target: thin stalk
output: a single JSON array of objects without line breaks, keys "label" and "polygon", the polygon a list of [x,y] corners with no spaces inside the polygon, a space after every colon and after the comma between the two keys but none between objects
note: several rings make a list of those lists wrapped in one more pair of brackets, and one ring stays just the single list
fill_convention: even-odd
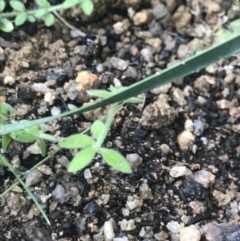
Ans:
[{"label": "thin stalk", "polygon": [[[25,179],[28,173],[32,171],[37,168],[44,163],[50,158],[54,156],[56,153],[60,151],[60,148],[56,150],[49,155],[45,158],[32,167],[31,169],[25,172],[22,178],[23,179]],[[0,194],[0,198],[4,197],[7,193],[11,191],[13,188],[19,184],[19,181],[17,181],[14,183],[7,189],[2,193]]]},{"label": "thin stalk", "polygon": [[96,145],[95,143],[94,148],[99,149],[102,145],[104,141],[105,140],[112,123],[115,115],[118,109],[118,104],[114,104],[110,106],[110,109],[108,113],[107,119],[105,123],[104,128],[101,133],[98,139],[97,140]]},{"label": "thin stalk", "polygon": [[3,155],[0,154],[1,161],[2,161],[4,165],[6,165],[9,169],[16,177],[21,184],[24,188],[28,194],[34,202],[42,214],[47,223],[50,225],[50,222],[46,214],[39,203],[38,202],[34,195],[33,194],[23,181],[18,175],[15,170],[14,168]]}]

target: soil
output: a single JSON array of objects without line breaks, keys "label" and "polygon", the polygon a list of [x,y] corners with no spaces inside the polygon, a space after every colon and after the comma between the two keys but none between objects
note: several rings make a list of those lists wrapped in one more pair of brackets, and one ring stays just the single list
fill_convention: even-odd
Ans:
[{"label": "soil", "polygon": [[[24,189],[19,184],[9,193],[0,199],[0,240],[23,241],[80,241],[102,240],[111,241],[143,240],[148,241],[160,240],[185,241],[233,241],[240,240],[240,200],[239,183],[240,167],[239,163],[240,147],[239,105],[240,97],[240,55],[236,55],[212,65],[187,77],[145,93],[143,105],[128,104],[121,109],[117,115],[104,145],[119,151],[128,159],[134,171],[129,175],[120,173],[107,166],[99,156],[85,169],[75,174],[68,173],[67,168],[76,151],[62,150],[28,175],[25,181],[45,211],[51,223],[50,227]],[[0,90],[1,100],[11,104],[16,112],[15,120],[27,119],[32,120],[64,112],[94,100],[85,91],[91,88],[107,89],[111,84],[117,86],[128,86],[166,68],[175,62],[188,56],[195,51],[202,39],[218,26],[220,17],[228,15],[229,6],[219,1],[193,0],[181,1],[153,0],[136,6],[136,1],[124,1],[124,5],[103,11],[105,15],[98,15],[96,21],[83,23],[73,14],[66,15],[67,20],[87,36],[82,37],[57,20],[52,28],[45,27],[42,22],[23,25],[10,34],[0,33]],[[49,133],[60,136],[67,136],[78,133],[88,127],[92,122],[107,113],[106,108],[65,118],[48,123]],[[43,159],[37,147],[12,141],[5,155],[21,175]],[[12,173],[6,168],[0,165],[0,192],[2,193],[16,181]],[[55,144],[47,142],[48,154],[57,148]],[[204,48],[211,43],[204,42]]]}]

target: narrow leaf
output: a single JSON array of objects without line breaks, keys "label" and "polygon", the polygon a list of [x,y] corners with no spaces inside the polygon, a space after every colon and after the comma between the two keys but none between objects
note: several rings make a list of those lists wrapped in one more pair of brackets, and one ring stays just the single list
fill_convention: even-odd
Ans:
[{"label": "narrow leaf", "polygon": [[94,6],[91,0],[83,0],[81,4],[82,9],[85,14],[89,16],[90,15],[92,14]]},{"label": "narrow leaf", "polygon": [[27,13],[25,12],[21,12],[23,13],[20,13],[16,16],[15,21],[16,26],[20,26],[20,25],[24,24],[27,19]]},{"label": "narrow leaf", "polygon": [[41,7],[47,8],[50,7],[50,3],[46,0],[35,0],[36,3]]},{"label": "narrow leaf", "polygon": [[25,11],[25,7],[23,3],[20,1],[15,0],[11,0],[10,3],[11,7],[16,10],[19,11]]},{"label": "narrow leaf", "polygon": [[91,127],[91,131],[94,137],[94,138],[98,139],[105,127],[105,126],[102,121],[98,120],[94,121],[94,122]]},{"label": "narrow leaf", "polygon": [[111,96],[113,94],[108,91],[104,90],[87,90],[87,94],[91,95],[89,96],[94,96],[102,98],[106,98]]},{"label": "narrow leaf", "polygon": [[3,155],[0,154],[0,163],[2,163],[9,168],[10,171],[14,174],[17,179],[21,184],[24,188],[28,194],[34,202],[38,208],[48,224],[50,225],[50,222],[46,214],[37,200],[31,191],[26,185],[23,180],[19,177],[14,168]]},{"label": "narrow leaf", "polygon": [[103,158],[106,162],[107,163],[115,169],[124,173],[132,173],[132,170],[130,165],[124,157],[118,152],[114,150],[105,148],[100,148],[100,152]]},{"label": "narrow leaf", "polygon": [[73,159],[69,165],[68,170],[68,172],[76,172],[82,169],[88,165],[93,159],[96,153],[96,150],[93,148],[88,148],[79,152]]},{"label": "narrow leaf", "polygon": [[143,101],[143,99],[135,97],[133,97],[128,99],[124,102],[129,103],[142,103]]},{"label": "narrow leaf", "polygon": [[2,12],[5,8],[6,4],[4,0],[0,0],[0,12]]},{"label": "narrow leaf", "polygon": [[13,24],[7,19],[5,18],[1,18],[0,21],[0,30],[2,30],[4,32],[11,32],[14,28]]},{"label": "narrow leaf", "polygon": [[37,139],[39,147],[40,147],[41,153],[41,154],[43,157],[46,156],[46,146],[45,141],[41,139]]},{"label": "narrow leaf", "polygon": [[73,149],[76,148],[84,148],[93,145],[95,142],[92,138],[84,134],[75,134],[77,135],[72,135],[66,138],[59,138],[58,143],[61,148]]},{"label": "narrow leaf", "polygon": [[53,25],[54,23],[54,19],[55,21],[54,15],[50,13],[48,13],[45,17],[45,25],[48,27]]},{"label": "narrow leaf", "polygon": [[7,135],[3,135],[2,138],[2,148],[4,152],[6,152],[8,147],[11,140],[10,134],[5,134]]}]

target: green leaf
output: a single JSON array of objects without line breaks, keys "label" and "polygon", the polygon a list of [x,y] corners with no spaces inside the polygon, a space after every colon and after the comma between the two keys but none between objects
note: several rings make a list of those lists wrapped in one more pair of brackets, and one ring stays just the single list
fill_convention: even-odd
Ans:
[{"label": "green leaf", "polygon": [[38,9],[34,14],[34,16],[35,18],[39,18],[47,14],[48,10],[47,12],[47,9],[42,8],[44,9]]},{"label": "green leaf", "polygon": [[100,152],[103,158],[106,162],[107,163],[115,169],[124,173],[132,173],[132,170],[130,165],[124,157],[118,152],[114,150],[106,148],[100,148]]},{"label": "green leaf", "polygon": [[11,0],[10,3],[11,7],[15,10],[22,12],[25,11],[25,7],[23,3],[20,1],[15,0]]},{"label": "green leaf", "polygon": [[96,120],[91,126],[91,131],[94,137],[94,138],[98,139],[105,127],[105,126],[102,121],[98,120]]},{"label": "green leaf", "polygon": [[20,25],[24,24],[27,19],[27,13],[25,12],[21,12],[23,13],[18,14],[15,19],[15,22],[16,26],[20,26]]},{"label": "green leaf", "polygon": [[45,17],[45,25],[48,27],[53,25],[54,23],[54,19],[55,21],[54,15],[50,13],[48,13]]},{"label": "green leaf", "polygon": [[2,30],[4,32],[9,32],[13,31],[14,27],[12,23],[8,19],[4,18],[1,18],[0,21],[0,30]]},{"label": "green leaf", "polygon": [[135,97],[133,97],[128,99],[124,102],[129,103],[142,103],[143,101],[143,99]]},{"label": "green leaf", "polygon": [[65,0],[62,5],[63,8],[65,9],[70,8],[78,4],[81,4],[79,3],[83,0]]},{"label": "green leaf", "polygon": [[36,20],[36,18],[34,16],[28,15],[27,20],[30,22],[35,22]]},{"label": "green leaf", "polygon": [[36,20],[36,18],[32,17],[34,16],[28,15],[27,20],[32,23],[34,23]]},{"label": "green leaf", "polygon": [[43,157],[46,156],[46,146],[45,141],[41,139],[37,139],[39,147],[40,147],[41,153],[41,154]]},{"label": "green leaf", "polygon": [[2,148],[4,152],[6,152],[8,147],[11,140],[10,134],[5,134],[7,135],[3,135],[2,138]]},{"label": "green leaf", "polygon": [[[40,126],[32,126],[28,128],[17,131],[10,134],[11,138],[17,141],[24,143],[29,143],[35,141],[37,139],[39,131],[40,132],[45,132],[47,130],[46,126],[42,125]],[[20,122],[24,122],[27,120],[24,120]]]},{"label": "green leaf", "polygon": [[66,138],[59,138],[58,143],[61,148],[73,149],[74,148],[84,148],[93,145],[95,142],[92,138],[84,134],[75,134],[77,135],[72,135]]},{"label": "green leaf", "polygon": [[35,0],[35,1],[40,7],[49,8],[50,7],[50,3],[46,0]]},{"label": "green leaf", "polygon": [[94,96],[102,98],[106,98],[111,96],[113,94],[108,91],[104,90],[87,90],[87,94],[91,96]]},{"label": "green leaf", "polygon": [[0,12],[2,12],[5,8],[6,4],[4,0],[0,0]]},{"label": "green leaf", "polygon": [[85,14],[88,15],[88,16],[92,14],[94,7],[94,6],[91,0],[83,0],[81,4],[82,9]]},{"label": "green leaf", "polygon": [[68,170],[68,172],[76,172],[82,169],[88,165],[93,159],[96,153],[96,150],[93,148],[88,148],[79,152],[73,159],[69,165]]}]

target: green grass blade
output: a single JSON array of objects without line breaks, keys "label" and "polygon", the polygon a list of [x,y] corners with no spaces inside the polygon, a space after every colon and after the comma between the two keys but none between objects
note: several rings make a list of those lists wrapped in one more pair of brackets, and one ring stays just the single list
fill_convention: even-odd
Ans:
[{"label": "green grass blade", "polygon": [[[56,150],[50,154],[45,158],[32,167],[29,171],[26,172],[22,178],[23,180],[27,175],[27,174],[35,169],[41,165],[56,154],[56,153],[60,151],[60,149],[58,149]],[[4,197],[6,194],[10,192],[13,188],[19,184],[19,181],[17,181],[14,183],[7,189],[2,193],[0,194],[0,198]],[[0,160],[0,164],[5,164],[1,162],[1,158]]]},{"label": "green grass blade", "polygon": [[236,20],[231,24],[233,31],[225,30],[229,32],[222,36],[222,40],[211,47],[203,51],[183,60],[168,68],[160,72],[130,86],[105,99],[93,103],[77,109],[72,111],[66,112],[56,116],[53,116],[37,120],[16,124],[17,123],[0,126],[0,135],[6,134],[15,131],[29,127],[33,125],[37,125],[60,118],[75,114],[80,113],[91,110],[111,104],[118,102],[124,101],[126,99],[136,96],[141,93],[148,91],[156,87],[173,81],[180,78],[184,77],[197,71],[223,58],[228,57],[240,51],[240,30],[239,32],[240,24],[240,20]]}]

